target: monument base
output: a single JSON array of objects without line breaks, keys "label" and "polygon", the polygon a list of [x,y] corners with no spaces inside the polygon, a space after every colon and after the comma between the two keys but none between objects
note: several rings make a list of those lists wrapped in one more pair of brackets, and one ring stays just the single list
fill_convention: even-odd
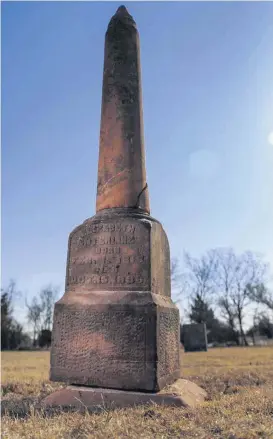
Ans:
[{"label": "monument base", "polygon": [[78,227],[70,234],[68,250],[66,288],[63,297],[55,304],[52,334],[50,380],[71,385],[109,388],[128,391],[157,392],[180,378],[180,354],[179,350],[180,326],[179,310],[171,299],[170,268],[170,256],[168,240],[162,225],[150,216],[133,208],[117,209],[101,211]]},{"label": "monument base", "polygon": [[105,388],[96,388],[71,385],[53,393],[45,398],[42,402],[42,408],[58,408],[78,410],[83,411],[87,410],[124,408],[141,405],[154,404],[168,406],[172,406],[189,408],[193,408],[205,401],[207,394],[204,390],[192,382],[179,378],[176,382],[157,393],[149,393],[109,389]]}]

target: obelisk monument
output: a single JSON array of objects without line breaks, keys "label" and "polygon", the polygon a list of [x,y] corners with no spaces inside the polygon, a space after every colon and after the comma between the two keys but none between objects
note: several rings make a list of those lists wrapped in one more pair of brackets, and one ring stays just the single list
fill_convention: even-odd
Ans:
[{"label": "obelisk monument", "polygon": [[[170,256],[168,239],[160,223],[150,216],[149,200],[146,177],[143,132],[139,37],[135,22],[124,6],[120,6],[110,21],[105,38],[105,47],[97,193],[96,214],[72,231],[69,237],[65,294],[55,305],[51,357],[50,380],[70,383],[69,393],[78,386],[88,386],[92,388],[115,389],[136,395],[136,392],[157,392],[180,377],[179,347],[180,343],[179,311],[171,299],[170,268]],[[50,396],[49,404],[60,400]]]}]

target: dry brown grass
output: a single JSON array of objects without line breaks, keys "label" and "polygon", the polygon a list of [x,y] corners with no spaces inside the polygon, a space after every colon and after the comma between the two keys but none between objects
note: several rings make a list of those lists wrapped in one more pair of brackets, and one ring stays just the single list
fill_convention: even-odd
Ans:
[{"label": "dry brown grass", "polygon": [[182,353],[182,375],[205,388],[209,395],[209,400],[198,409],[164,408],[155,406],[113,411],[103,411],[99,414],[61,413],[50,416],[36,410],[32,404],[62,385],[48,382],[49,352],[3,352],[2,357],[2,408],[5,412],[2,418],[2,438],[9,439],[121,439],[129,438],[136,439],[194,438],[207,439],[213,438],[220,439],[273,439],[273,347],[258,347],[256,348],[237,348],[213,349],[205,353]]}]

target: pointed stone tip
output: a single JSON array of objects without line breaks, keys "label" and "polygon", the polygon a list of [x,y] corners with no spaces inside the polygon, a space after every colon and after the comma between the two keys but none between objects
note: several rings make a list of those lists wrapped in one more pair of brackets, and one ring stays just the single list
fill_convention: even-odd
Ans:
[{"label": "pointed stone tip", "polygon": [[123,5],[122,5],[117,9],[116,14],[123,14],[130,15],[128,12],[127,8]]},{"label": "pointed stone tip", "polygon": [[109,23],[107,32],[114,28],[121,23],[126,24],[126,26],[131,26],[135,28],[136,30],[136,24],[133,18],[130,14],[127,9],[124,5],[120,5],[115,14],[112,17]]}]

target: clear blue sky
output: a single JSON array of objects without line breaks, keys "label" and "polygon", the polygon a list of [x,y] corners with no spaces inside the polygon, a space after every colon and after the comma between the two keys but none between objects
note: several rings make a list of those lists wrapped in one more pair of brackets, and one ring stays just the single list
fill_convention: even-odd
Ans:
[{"label": "clear blue sky", "polygon": [[[140,33],[147,174],[151,201],[151,214],[163,223],[169,237],[172,256],[182,257],[184,249],[196,255],[212,247],[231,246],[239,251],[250,250],[262,252],[273,266],[273,146],[267,138],[273,130],[273,3],[247,2],[240,3],[126,2],[126,6],[135,19]],[[63,288],[68,235],[73,228],[95,213],[95,203],[102,80],[104,36],[108,22],[120,3],[110,2],[42,2],[14,3],[2,3],[2,280],[5,285],[11,277],[17,280],[19,288],[30,297],[50,281]]]}]

